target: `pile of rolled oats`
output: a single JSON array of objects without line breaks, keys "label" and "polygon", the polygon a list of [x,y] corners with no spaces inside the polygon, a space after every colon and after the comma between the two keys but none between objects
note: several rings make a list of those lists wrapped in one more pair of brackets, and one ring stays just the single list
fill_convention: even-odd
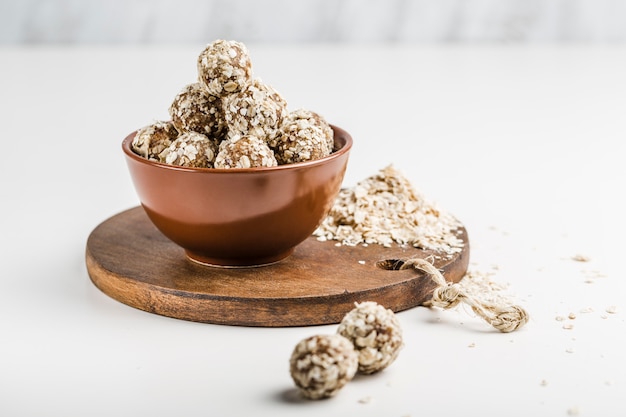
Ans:
[{"label": "pile of rolled oats", "polygon": [[320,241],[335,240],[349,246],[355,246],[359,244],[380,244],[388,247],[393,244],[406,245],[435,251],[444,256],[451,256],[462,251],[464,244],[460,236],[462,224],[451,215],[439,209],[422,195],[416,191],[407,178],[392,166],[388,166],[372,176],[358,183],[352,188],[341,189],[328,215],[314,233]]},{"label": "pile of rolled oats", "polygon": [[333,396],[354,377],[355,373],[370,374],[381,371],[394,362],[403,346],[402,331],[398,321],[393,312],[374,302],[355,303],[355,307],[344,317],[334,335],[316,335],[302,340],[295,347],[290,358],[290,372],[292,379],[304,397],[311,399],[321,399]]},{"label": "pile of rolled oats", "polygon": [[[289,112],[284,98],[274,89],[253,76],[251,60],[246,45],[235,41],[217,40],[206,46],[197,59],[198,81],[185,86],[175,97],[169,108],[171,121],[159,121],[139,129],[131,144],[134,152],[145,158],[168,164],[198,168],[239,168],[268,167],[323,158],[333,152],[333,130],[323,117],[309,110],[301,109]],[[245,143],[235,144],[242,139]]]}]

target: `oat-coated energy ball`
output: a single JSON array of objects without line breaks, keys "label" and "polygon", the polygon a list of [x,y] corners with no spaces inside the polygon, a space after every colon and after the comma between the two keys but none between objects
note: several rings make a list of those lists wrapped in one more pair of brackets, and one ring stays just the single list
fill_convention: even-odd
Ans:
[{"label": "oat-coated energy ball", "polygon": [[138,130],[132,142],[131,146],[134,152],[147,159],[158,160],[158,155],[176,139],[179,133],[173,124],[168,121],[157,121]]},{"label": "oat-coated energy ball", "polygon": [[259,79],[255,79],[238,93],[224,97],[223,102],[224,114],[230,135],[253,135],[270,143],[276,136],[283,120],[288,114],[286,101],[279,93],[270,86],[264,83]]},{"label": "oat-coated energy ball", "polygon": [[361,303],[355,303],[356,307],[347,314],[339,325],[337,332],[348,339],[353,343],[359,358],[358,372],[369,374],[383,370],[397,358],[399,352],[403,346],[402,331],[398,321],[393,312],[374,302],[369,301]]},{"label": "oat-coated energy ball", "polygon": [[172,122],[179,132],[183,132],[194,131],[205,135],[218,142],[222,140],[226,132],[226,126],[223,115],[221,101],[219,98],[208,93],[204,87],[199,83],[194,83],[185,86],[176,96],[170,106],[169,111]]},{"label": "oat-coated energy ball", "polygon": [[203,168],[212,168],[217,151],[217,146],[213,140],[211,140],[206,136],[196,132],[186,132],[173,141],[168,148],[164,149],[159,156],[159,160],[164,163],[186,167]]},{"label": "oat-coated energy ball", "polygon": [[348,382],[353,378],[357,370],[358,362],[357,355],[351,342],[338,334],[332,335],[318,335],[307,338],[299,342],[294,349],[290,359],[290,373],[294,382],[304,396],[310,399],[321,399],[333,396]]},{"label": "oat-coated energy ball", "polygon": [[266,142],[254,136],[248,135],[243,136],[236,136],[222,142],[219,147],[219,151],[215,159],[214,168],[240,168],[263,167],[272,167],[278,165],[273,152],[269,147]]},{"label": "oat-coated energy ball", "polygon": [[305,109],[298,109],[288,114],[281,126],[280,131],[276,138],[271,141],[270,145],[276,154],[276,158],[279,164],[286,164],[319,159],[328,155],[332,152],[334,137],[332,129],[328,123],[320,116],[316,113]]},{"label": "oat-coated energy ball", "polygon": [[206,47],[200,54],[197,62],[199,82],[205,87],[209,94],[220,97],[242,90],[244,86],[248,84],[252,77],[252,66],[247,47],[242,43],[235,41],[217,40],[206,46]]}]

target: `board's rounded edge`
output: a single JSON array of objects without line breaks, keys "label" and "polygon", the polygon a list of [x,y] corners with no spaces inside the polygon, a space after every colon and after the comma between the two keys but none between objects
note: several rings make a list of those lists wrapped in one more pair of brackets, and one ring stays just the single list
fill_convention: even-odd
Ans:
[{"label": "board's rounded edge", "polygon": [[[182,320],[215,324],[255,327],[289,327],[322,325],[339,323],[345,314],[353,307],[356,302],[375,301],[396,312],[419,306],[429,299],[435,287],[434,282],[417,271],[390,271],[390,273],[406,273],[408,279],[376,288],[330,295],[305,297],[252,299],[244,297],[207,295],[161,287],[120,275],[103,267],[93,252],[90,244],[93,234],[101,227],[105,227],[107,222],[117,216],[136,214],[140,206],[124,211],[106,220],[95,228],[88,238],[85,253],[88,274],[94,285],[106,295],[124,304],[143,311]],[[465,274],[469,265],[469,240],[467,231],[463,226],[464,247],[457,257],[440,266],[446,278],[453,282],[458,282]],[[411,293],[412,297],[406,298],[407,292]],[[398,298],[405,301],[397,302]]]}]

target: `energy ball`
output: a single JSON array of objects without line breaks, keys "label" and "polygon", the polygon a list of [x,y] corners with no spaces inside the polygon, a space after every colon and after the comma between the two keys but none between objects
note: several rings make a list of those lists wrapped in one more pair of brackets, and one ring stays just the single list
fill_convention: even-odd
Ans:
[{"label": "energy ball", "polygon": [[196,132],[186,132],[180,136],[161,152],[159,159],[162,163],[187,167],[202,168],[212,168],[217,151],[217,145],[206,136]]},{"label": "energy ball", "polygon": [[358,365],[357,355],[351,342],[338,334],[332,335],[318,335],[307,338],[299,342],[294,349],[290,359],[290,374],[295,384],[306,398],[313,399],[321,399],[334,396],[341,388],[353,378],[356,373]]},{"label": "energy ball", "polygon": [[272,167],[278,165],[273,152],[269,147],[266,142],[254,136],[246,135],[242,137],[236,136],[222,142],[219,147],[219,151],[215,159],[214,168],[240,168],[263,167]]},{"label": "energy ball", "polygon": [[197,62],[199,82],[205,87],[209,94],[220,97],[242,90],[244,86],[248,84],[252,77],[252,67],[251,62],[247,48],[244,44],[236,41],[217,40],[206,46],[206,47],[200,54]]},{"label": "energy ball", "polygon": [[358,369],[360,373],[371,374],[383,370],[397,358],[399,352],[403,346],[402,331],[398,321],[393,312],[374,302],[355,303],[356,307],[345,316],[339,325],[337,333],[350,340],[358,354]]},{"label": "energy ball", "polygon": [[158,155],[166,148],[177,138],[179,134],[172,122],[166,121],[157,121],[138,130],[131,144],[133,151],[144,158],[158,160]]},{"label": "energy ball", "polygon": [[332,153],[334,141],[334,135],[331,127],[323,118],[316,113],[303,109],[299,109],[288,114],[282,123],[280,131],[276,138],[271,141],[270,145],[274,151],[279,165],[319,159]]},{"label": "energy ball", "polygon": [[221,100],[217,97],[208,93],[204,87],[199,83],[194,83],[186,86],[179,92],[171,104],[169,110],[172,122],[179,132],[183,132],[194,131],[205,135],[217,141],[221,141],[226,132],[226,126],[223,115],[222,109]]},{"label": "energy ball", "polygon": [[256,78],[242,90],[223,98],[224,115],[230,135],[253,135],[270,143],[277,135],[283,120],[288,114],[286,101],[279,93],[270,86]]}]

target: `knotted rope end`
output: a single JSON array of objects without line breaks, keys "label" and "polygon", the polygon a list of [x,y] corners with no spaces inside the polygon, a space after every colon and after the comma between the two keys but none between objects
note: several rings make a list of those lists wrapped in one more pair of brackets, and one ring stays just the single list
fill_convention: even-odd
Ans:
[{"label": "knotted rope end", "polygon": [[432,263],[425,259],[419,258],[412,258],[404,262],[399,269],[405,269],[412,268],[427,273],[437,285],[433,292],[432,300],[424,305],[434,306],[446,309],[453,308],[462,302],[469,305],[474,312],[499,331],[506,333],[514,331],[522,327],[528,322],[529,318],[528,314],[525,309],[518,305],[496,304],[484,302],[477,298],[469,294],[457,283],[448,282],[443,275]]}]

